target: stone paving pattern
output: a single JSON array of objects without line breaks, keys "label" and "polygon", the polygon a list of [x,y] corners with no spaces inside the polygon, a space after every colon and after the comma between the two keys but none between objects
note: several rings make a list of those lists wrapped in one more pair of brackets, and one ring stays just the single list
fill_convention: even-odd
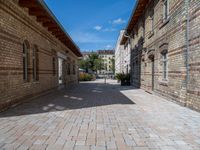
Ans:
[{"label": "stone paving pattern", "polygon": [[154,95],[149,94],[140,89],[132,89],[132,87],[121,87],[113,82],[105,85],[101,79],[93,82],[81,83],[76,87],[71,87],[68,89],[57,91],[31,101],[27,102],[0,114],[0,149],[10,150],[14,149],[21,150],[41,150],[45,149],[50,150],[58,150],[63,149],[68,150],[72,149],[77,150],[130,150],[200,150],[200,113],[194,111],[176,104]]}]

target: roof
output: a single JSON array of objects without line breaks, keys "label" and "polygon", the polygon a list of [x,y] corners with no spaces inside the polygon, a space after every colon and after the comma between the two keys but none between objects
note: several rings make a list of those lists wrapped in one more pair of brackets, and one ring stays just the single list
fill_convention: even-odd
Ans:
[{"label": "roof", "polygon": [[50,32],[72,51],[76,56],[81,57],[82,57],[82,55],[79,48],[74,42],[56,18],[48,7],[43,0],[19,0],[19,5],[22,7],[28,8],[29,10],[29,15],[36,16],[38,22],[41,22],[44,27],[48,28],[49,33]]},{"label": "roof", "polygon": [[[143,13],[146,7],[150,0],[136,0],[136,3],[134,8],[132,12],[131,19],[130,17],[129,22],[126,28],[126,34],[130,35],[131,33],[131,32],[138,21],[138,20]],[[126,43],[124,42],[126,42],[128,37],[123,36],[123,37],[120,44],[122,45]]]},{"label": "roof", "polygon": [[114,50],[98,50],[97,53],[100,54],[114,54]]}]

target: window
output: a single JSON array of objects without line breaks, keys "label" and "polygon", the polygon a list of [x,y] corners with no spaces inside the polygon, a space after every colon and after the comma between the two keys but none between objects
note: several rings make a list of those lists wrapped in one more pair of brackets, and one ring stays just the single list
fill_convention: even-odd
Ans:
[{"label": "window", "polygon": [[167,0],[163,0],[163,19],[166,20],[168,19],[169,13],[169,1]]},{"label": "window", "polygon": [[145,40],[145,20],[144,18],[143,25],[143,37]]},{"label": "window", "polygon": [[151,32],[154,32],[154,10],[151,11],[151,17],[150,15],[151,19],[150,17],[151,21]]},{"label": "window", "polygon": [[162,55],[163,67],[163,79],[167,80],[167,61],[168,63],[167,57],[167,53],[163,53]]},{"label": "window", "polygon": [[33,64],[33,79],[34,81],[38,81],[39,79],[39,77],[38,74],[39,76],[38,71],[38,66],[39,68],[38,64],[39,66],[38,61],[38,51],[36,47],[34,47],[33,50],[32,62]]},{"label": "window", "polygon": [[29,58],[28,57],[29,53],[28,44],[29,43],[25,42],[23,44],[23,77],[24,81],[28,81],[28,67],[29,59],[28,61]]},{"label": "window", "polygon": [[73,73],[75,76],[76,72],[76,69],[75,60],[73,63]]},{"label": "window", "polygon": [[69,76],[71,73],[71,66],[69,62],[67,66],[69,66],[67,68],[67,72]]},{"label": "window", "polygon": [[75,67],[75,63],[73,66],[73,74],[76,75]]},{"label": "window", "polygon": [[52,63],[53,75],[54,77],[56,74],[56,58],[54,56],[52,59]]}]

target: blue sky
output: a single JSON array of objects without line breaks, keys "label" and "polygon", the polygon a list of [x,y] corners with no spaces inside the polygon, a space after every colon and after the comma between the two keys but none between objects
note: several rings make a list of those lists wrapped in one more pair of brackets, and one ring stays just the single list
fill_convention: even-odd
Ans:
[{"label": "blue sky", "polygon": [[135,4],[135,0],[45,0],[48,6],[68,33],[72,38],[77,45],[79,46],[82,51],[87,51],[103,49],[110,49],[114,48],[119,34],[120,30],[126,27],[131,14],[133,8]]}]

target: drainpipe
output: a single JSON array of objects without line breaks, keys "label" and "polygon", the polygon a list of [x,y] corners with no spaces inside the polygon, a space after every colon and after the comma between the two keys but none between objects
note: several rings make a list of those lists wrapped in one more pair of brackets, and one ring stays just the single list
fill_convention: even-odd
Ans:
[{"label": "drainpipe", "polygon": [[[185,83],[186,89],[186,95],[187,97],[187,93],[189,78],[189,65],[188,61],[189,57],[189,39],[190,27],[190,23],[189,8],[189,0],[185,0],[186,17],[186,44],[185,59],[186,75],[186,79]],[[187,99],[186,97],[185,105],[187,105]]]}]

